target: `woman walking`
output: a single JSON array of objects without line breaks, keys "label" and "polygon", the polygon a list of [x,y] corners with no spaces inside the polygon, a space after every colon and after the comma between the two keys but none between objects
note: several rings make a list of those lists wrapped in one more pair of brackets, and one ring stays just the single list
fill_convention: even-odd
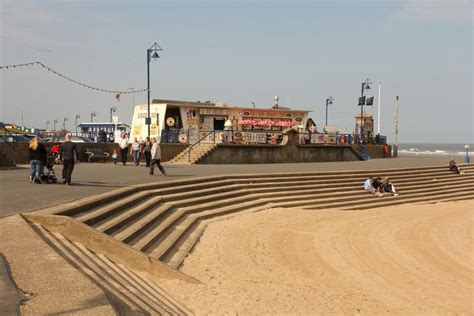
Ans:
[{"label": "woman walking", "polygon": [[42,168],[46,160],[46,150],[43,144],[39,143],[39,137],[34,137],[29,144],[29,160],[31,168],[29,180],[31,184],[33,181],[38,184],[41,184],[41,174]]},{"label": "woman walking", "polygon": [[125,166],[127,161],[127,156],[129,141],[127,134],[128,133],[122,132],[121,137],[119,143],[121,158],[121,159],[123,166]]},{"label": "woman walking", "polygon": [[154,174],[154,169],[155,163],[159,169],[163,175],[163,177],[167,175],[164,169],[161,165],[160,163],[161,159],[161,150],[159,144],[157,143],[155,138],[152,138],[151,157],[151,161],[150,170],[149,174],[152,175]]},{"label": "woman walking", "polygon": [[146,139],[142,146],[143,147],[142,152],[144,154],[146,163],[146,167],[150,167],[151,155],[151,150],[152,144],[149,137],[146,137]]},{"label": "woman walking", "polygon": [[140,143],[137,138],[138,137],[135,137],[130,149],[130,153],[133,157],[135,165],[135,166],[139,166],[140,156]]}]

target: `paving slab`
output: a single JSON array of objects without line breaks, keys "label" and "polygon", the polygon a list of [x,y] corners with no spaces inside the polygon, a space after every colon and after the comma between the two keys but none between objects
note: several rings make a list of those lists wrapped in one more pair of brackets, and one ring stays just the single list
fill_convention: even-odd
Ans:
[{"label": "paving slab", "polygon": [[10,267],[7,260],[4,255],[0,252],[0,315],[6,316],[19,314],[19,305],[29,297],[22,292],[22,291],[18,289],[11,275]]}]

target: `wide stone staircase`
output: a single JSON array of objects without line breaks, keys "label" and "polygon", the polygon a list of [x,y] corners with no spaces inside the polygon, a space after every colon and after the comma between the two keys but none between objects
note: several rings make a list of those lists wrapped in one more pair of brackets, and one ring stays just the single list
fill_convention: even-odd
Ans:
[{"label": "wide stone staircase", "polygon": [[[448,171],[446,166],[432,166],[421,168],[413,168],[360,171],[234,175],[213,176],[148,184],[121,189],[98,196],[56,207],[43,215],[23,214],[29,221],[53,233],[59,233],[64,236],[53,235],[59,241],[63,238],[72,243],[82,243],[94,255],[105,253],[111,262],[120,261],[124,265],[133,254],[134,262],[148,259],[163,276],[171,273],[156,263],[161,264],[175,272],[198,241],[209,222],[223,219],[237,214],[260,211],[277,207],[290,208],[296,207],[314,211],[331,209],[342,210],[358,210],[391,206],[409,203],[432,203],[470,199],[474,200],[474,164],[460,165],[465,174],[456,175]],[[389,176],[400,194],[397,198],[387,194],[380,199],[364,191],[363,183],[368,176]],[[177,272],[176,277],[186,279]],[[55,218],[61,218],[60,222],[55,222]],[[134,266],[143,267],[141,263]]]},{"label": "wide stone staircase", "polygon": [[[218,144],[212,143],[204,143],[202,142],[192,147],[190,146],[188,147],[171,160],[168,162],[174,164],[194,164],[198,162],[216,148]],[[189,152],[191,149],[191,154],[189,157]]]}]

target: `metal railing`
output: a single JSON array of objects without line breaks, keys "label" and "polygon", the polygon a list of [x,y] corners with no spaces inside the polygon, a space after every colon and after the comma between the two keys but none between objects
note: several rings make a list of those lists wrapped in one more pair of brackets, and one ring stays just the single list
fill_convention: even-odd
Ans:
[{"label": "metal railing", "polygon": [[[3,141],[7,146],[4,148],[9,147],[12,152],[12,161],[13,165],[16,165],[16,147],[17,147],[15,135],[10,132],[3,123],[0,123],[0,136],[3,140]],[[9,138],[10,139],[12,140],[10,142]]]},{"label": "metal railing", "polygon": [[193,148],[194,147],[200,143],[205,139],[208,138],[212,133],[213,135],[213,143],[215,143],[215,134],[216,130],[214,130],[206,134],[202,137],[195,143],[190,146],[188,150],[188,162],[191,162],[191,152]]},{"label": "metal railing", "polygon": [[349,134],[337,133],[333,134],[329,133],[317,133],[299,132],[300,140],[300,144],[341,144],[352,145],[364,144],[362,145],[370,144],[385,145],[387,142],[387,137],[383,135],[379,135],[368,138],[364,138],[363,142],[361,142],[358,134]]}]

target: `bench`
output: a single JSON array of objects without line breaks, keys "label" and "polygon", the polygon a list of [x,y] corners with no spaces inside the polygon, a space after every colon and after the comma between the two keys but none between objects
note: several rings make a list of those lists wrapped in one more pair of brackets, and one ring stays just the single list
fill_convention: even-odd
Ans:
[{"label": "bench", "polygon": [[105,164],[106,158],[107,160],[110,156],[110,154],[100,149],[92,149],[86,148],[85,154],[89,155],[88,156],[88,162],[90,162],[92,158],[93,159],[103,159]]}]

